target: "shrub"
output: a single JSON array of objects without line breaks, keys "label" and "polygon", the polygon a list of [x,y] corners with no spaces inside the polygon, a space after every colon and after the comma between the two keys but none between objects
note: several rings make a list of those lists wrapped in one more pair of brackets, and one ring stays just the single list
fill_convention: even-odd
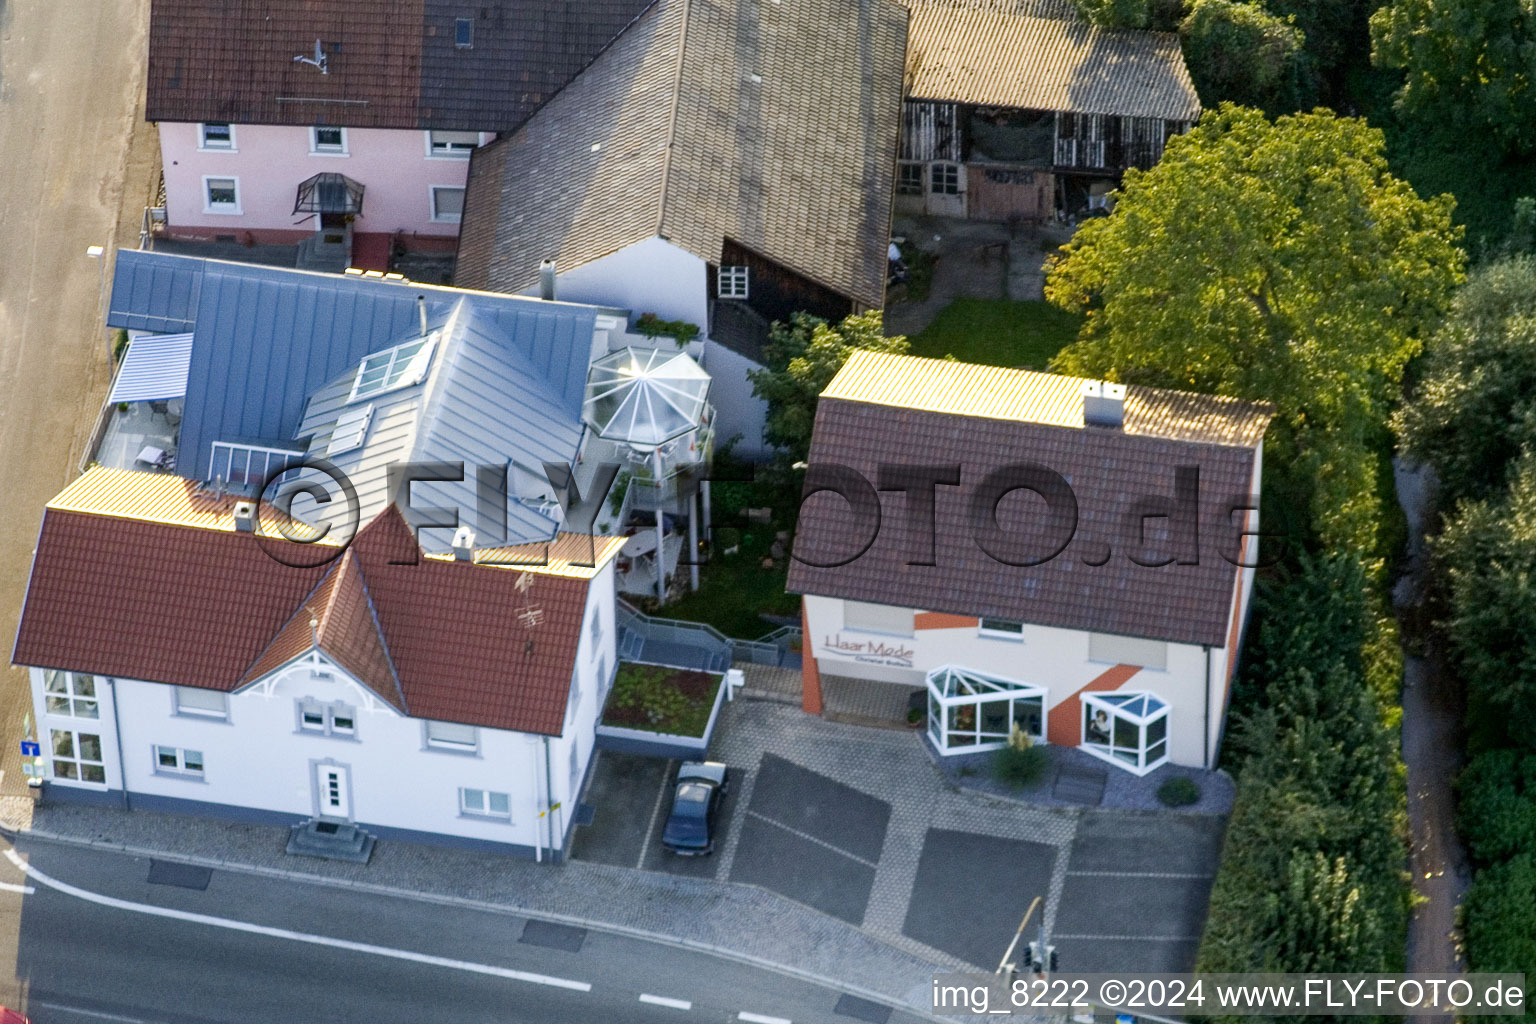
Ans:
[{"label": "shrub", "polygon": [[1536,851],[1536,754],[1509,748],[1482,753],[1473,759],[1458,781],[1460,830],[1473,856],[1483,863],[1499,861],[1524,852]]},{"label": "shrub", "polygon": [[1029,735],[1021,730],[1015,722],[1009,740],[1009,745],[995,753],[995,772],[999,781],[1013,789],[1022,789],[1039,781],[1044,775],[1049,764],[1049,755],[1045,748],[1034,744]]},{"label": "shrub", "polygon": [[660,336],[672,336],[678,346],[682,347],[700,335],[700,328],[695,324],[681,320],[662,320],[654,313],[644,313],[636,319],[635,327],[643,336],[653,340]]},{"label": "shrub", "polygon": [[1490,866],[1478,872],[1465,902],[1467,953],[1472,969],[1483,972],[1524,972],[1529,980],[1536,975],[1536,917],[1530,910],[1536,906],[1536,853],[1525,852],[1501,864]]},{"label": "shrub", "polygon": [[1187,776],[1175,776],[1164,781],[1157,790],[1157,797],[1160,803],[1169,807],[1176,807],[1192,805],[1200,800],[1201,792],[1197,783]]}]

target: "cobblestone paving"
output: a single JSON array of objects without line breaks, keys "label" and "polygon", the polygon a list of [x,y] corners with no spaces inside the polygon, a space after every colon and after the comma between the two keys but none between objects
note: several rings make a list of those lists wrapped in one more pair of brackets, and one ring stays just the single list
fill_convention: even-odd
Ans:
[{"label": "cobblestone paving", "polygon": [[[746,771],[746,786],[736,807],[748,807],[757,767],[765,753],[776,755],[890,803],[891,815],[863,923],[864,932],[916,956],[957,968],[963,964],[957,957],[914,941],[903,933],[925,839],[930,827],[1042,844],[1057,849],[1046,912],[1053,913],[1064,885],[1068,850],[1075,836],[1077,815],[1071,811],[1032,807],[960,791],[944,782],[912,731],[872,729],[826,721],[783,706],[746,700],[725,706],[709,756]],[[729,826],[720,877],[727,877],[740,831],[740,812]]]},{"label": "cobblestone paving", "polygon": [[821,677],[824,700],[824,716],[830,720],[875,727],[905,729],[909,697],[917,688],[823,673]]}]

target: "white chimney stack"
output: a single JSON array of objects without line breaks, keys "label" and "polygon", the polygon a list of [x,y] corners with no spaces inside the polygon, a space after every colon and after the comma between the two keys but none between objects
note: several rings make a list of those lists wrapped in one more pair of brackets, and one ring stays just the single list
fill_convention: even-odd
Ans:
[{"label": "white chimney stack", "polygon": [[425,297],[424,295],[417,295],[417,302],[421,334],[424,338],[428,333],[428,318]]},{"label": "white chimney stack", "polygon": [[452,542],[452,550],[456,560],[473,562],[474,555],[475,535],[472,529],[466,525],[461,525],[456,529]]},{"label": "white chimney stack", "polygon": [[1082,387],[1083,405],[1083,419],[1085,426],[1099,426],[1119,429],[1123,427],[1126,389],[1124,385],[1100,381],[1085,381]]},{"label": "white chimney stack", "polygon": [[233,508],[233,518],[236,531],[244,533],[254,533],[257,520],[257,507],[254,502],[242,501],[236,503]]}]

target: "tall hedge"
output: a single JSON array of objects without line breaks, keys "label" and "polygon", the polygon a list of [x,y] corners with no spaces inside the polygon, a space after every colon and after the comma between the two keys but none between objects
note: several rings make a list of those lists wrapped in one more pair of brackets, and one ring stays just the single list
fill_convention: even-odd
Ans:
[{"label": "tall hedge", "polygon": [[1408,909],[1405,794],[1392,713],[1368,677],[1378,656],[1372,646],[1382,629],[1368,570],[1357,557],[1303,557],[1294,571],[1261,584],[1229,742],[1238,781],[1238,792],[1197,965],[1200,971],[1390,971],[1401,967]]}]

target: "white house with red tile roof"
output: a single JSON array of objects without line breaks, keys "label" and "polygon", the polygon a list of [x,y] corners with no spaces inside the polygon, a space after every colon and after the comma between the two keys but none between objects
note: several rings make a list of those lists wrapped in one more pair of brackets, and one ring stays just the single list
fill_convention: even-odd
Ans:
[{"label": "white house with red tile roof", "polygon": [[485,847],[539,857],[562,857],[595,744],[595,727],[616,666],[613,560],[624,539],[562,534],[548,545],[425,555],[395,506],[388,506],[346,546],[288,540],[295,530],[270,509],[207,492],[193,480],[95,467],[48,504],[41,530],[12,661],[28,667],[48,798],[217,815],[240,821],[296,825],[315,818],[370,835]]}]

